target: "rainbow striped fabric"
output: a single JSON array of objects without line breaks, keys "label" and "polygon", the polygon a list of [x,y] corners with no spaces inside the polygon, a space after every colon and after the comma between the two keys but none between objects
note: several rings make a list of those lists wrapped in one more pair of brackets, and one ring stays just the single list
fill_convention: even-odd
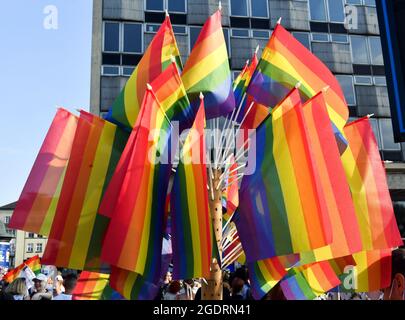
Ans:
[{"label": "rainbow striped fabric", "polygon": [[4,275],[2,280],[3,280],[9,283],[13,282],[19,275],[25,266],[27,266],[36,274],[40,273],[41,269],[41,263],[40,259],[38,255],[36,255],[32,257],[26,260],[26,261],[15,268],[9,271]]},{"label": "rainbow striped fabric", "polygon": [[248,263],[249,274],[252,293],[253,297],[257,300],[259,300],[271,290],[280,280],[284,278],[287,274],[288,269],[294,265],[299,262],[299,254],[295,254],[291,255],[271,258]]},{"label": "rainbow striped fabric", "polygon": [[76,116],[63,109],[58,109],[56,114],[50,127],[26,182],[9,224],[9,228],[18,229],[43,235],[49,235],[51,225],[55,214],[56,206],[60,196],[60,192],[71,151],[78,120]]},{"label": "rainbow striped fabric", "polygon": [[199,35],[187,61],[182,74],[182,79],[188,95],[192,104],[196,106],[199,104],[199,95],[201,91],[205,96],[204,101],[206,112],[206,117],[209,119],[225,115],[234,109],[235,105],[235,100],[232,88],[232,83],[226,44],[221,23],[221,13],[218,9],[205,23]]},{"label": "rainbow striped fabric", "polygon": [[227,187],[223,192],[222,195],[224,199],[225,203],[224,207],[226,211],[223,215],[223,220],[226,221],[230,218],[235,211],[239,204],[239,196],[238,192],[239,187],[237,181],[237,173],[238,175],[237,166],[238,166],[233,156],[231,158],[231,163],[230,167],[229,172],[226,179],[225,179]]},{"label": "rainbow striped fabric", "polygon": [[328,115],[324,98],[324,94],[321,92],[315,96],[304,104],[303,109],[303,113],[310,140],[311,148],[315,159],[317,171],[319,175],[322,189],[327,199],[326,203],[331,221],[333,237],[332,243],[328,246],[314,250],[310,252],[301,253],[301,263],[303,264],[318,261],[328,260],[334,258],[346,256],[362,250],[362,245],[359,228],[348,183],[345,178],[344,170],[341,162],[339,150],[334,138],[334,133]]},{"label": "rainbow striped fabric", "polygon": [[[81,112],[74,140],[71,155],[61,190],[60,198],[57,204],[56,212],[43,258],[45,264],[81,270],[86,269],[99,270],[101,263],[99,259],[102,234],[96,242],[94,236],[97,232],[98,223],[96,223],[97,213],[103,192],[114,170],[127,139],[127,134],[114,124],[81,110]],[[94,240],[96,245],[91,244]]]},{"label": "rainbow striped fabric", "polygon": [[320,187],[320,181],[315,169],[316,164],[311,147],[311,141],[305,128],[304,117],[298,90],[294,89],[272,112],[271,116],[266,119],[256,131],[256,171],[251,175],[244,176],[239,193],[239,218],[235,220],[240,238],[248,261],[262,260],[273,257],[308,251],[331,244],[332,238],[331,228],[325,198]]},{"label": "rainbow striped fabric", "polygon": [[331,265],[328,261],[323,261],[297,268],[293,268],[288,271],[288,275],[279,283],[287,300],[312,300],[339,285],[340,281],[333,269]]},{"label": "rainbow striped fabric", "polygon": [[257,102],[266,106],[272,107],[276,106],[283,97],[299,82],[301,82],[300,93],[305,97],[310,98],[327,86],[331,86],[325,95],[326,102],[330,119],[341,132],[349,117],[349,111],[344,96],[343,92],[336,78],[324,64],[292,35],[279,24],[275,28],[269,41],[263,52],[257,68],[247,91],[250,95],[254,96]]},{"label": "rainbow striped fabric", "polygon": [[204,129],[205,123],[204,104],[202,99],[201,104],[193,126],[185,141],[181,154],[180,162],[175,175],[170,201],[171,224],[173,255],[173,279],[208,278],[210,273],[212,229],[208,201],[207,185],[206,152]]},{"label": "rainbow striped fabric", "polygon": [[235,106],[239,106],[242,101],[243,96],[245,93],[248,87],[250,82],[258,63],[257,55],[258,54],[254,53],[252,60],[250,64],[246,64],[244,68],[238,76],[234,81],[233,84],[233,88],[235,99]]},{"label": "rainbow striped fabric", "polygon": [[159,262],[161,255],[165,205],[171,168],[170,161],[165,161],[165,157],[170,154],[170,125],[161,109],[165,107],[160,104],[151,88],[147,89],[142,106],[139,120],[133,131],[137,131],[134,140],[134,144],[124,176],[114,211],[110,215],[111,219],[104,240],[101,259],[119,268],[143,275],[146,272],[153,272],[161,266]]},{"label": "rainbow striped fabric", "polygon": [[353,122],[344,127],[344,132],[350,145],[342,156],[342,161],[350,188],[360,228],[360,233],[364,251],[392,248],[403,245],[396,221],[387,182],[385,170],[380,155],[377,143],[370,123],[367,117]]},{"label": "rainbow striped fabric", "polygon": [[112,107],[109,113],[108,120],[118,123],[127,127],[131,128],[135,125],[136,121],[146,89],[146,84],[150,83],[166,69],[171,63],[171,56],[175,57],[177,65],[181,69],[182,67],[180,59],[180,55],[172,27],[169,17],[166,17],[143,56],[139,63],[120,94],[114,102]]},{"label": "rainbow striped fabric", "polygon": [[101,273],[94,272],[83,271],[80,275],[75,288],[72,295],[72,300],[101,300],[104,291],[109,282],[110,275]]}]

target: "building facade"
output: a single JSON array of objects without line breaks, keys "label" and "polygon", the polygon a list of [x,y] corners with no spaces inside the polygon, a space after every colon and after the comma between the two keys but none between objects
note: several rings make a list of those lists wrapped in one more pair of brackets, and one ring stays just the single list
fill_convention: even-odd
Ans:
[{"label": "building facade", "polygon": [[26,232],[19,230],[10,229],[7,227],[12,215],[15,208],[15,202],[10,204],[0,207],[0,220],[5,224],[6,228],[6,232],[10,237],[6,240],[10,242],[10,267],[15,267],[22,263],[26,260],[36,255],[42,256],[44,252],[47,241],[47,238],[33,233]]},{"label": "building facade", "polygon": [[[282,25],[286,28],[302,43],[325,63],[336,76],[345,94],[349,107],[351,120],[370,114],[375,114],[371,120],[381,153],[386,165],[389,185],[401,231],[404,237],[405,213],[405,144],[395,143],[390,116],[390,107],[386,83],[384,63],[381,46],[375,0],[222,0],[222,22],[229,55],[230,66],[235,77],[252,55],[257,45],[264,48],[278,19],[282,17]],[[169,12],[183,63],[185,62],[207,17],[218,8],[218,0],[94,0],[93,7],[92,73],[91,80],[91,112],[97,114],[107,112],[114,100],[118,95],[165,17],[165,9]]]}]

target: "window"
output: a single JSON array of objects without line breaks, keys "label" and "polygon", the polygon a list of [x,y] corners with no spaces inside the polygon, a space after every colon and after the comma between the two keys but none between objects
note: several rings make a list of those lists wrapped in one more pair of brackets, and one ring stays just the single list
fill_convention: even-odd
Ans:
[{"label": "window", "polygon": [[311,20],[316,21],[322,21],[326,22],[327,20],[325,0],[309,0],[310,14]]},{"label": "window", "polygon": [[369,37],[368,39],[369,43],[371,59],[371,63],[374,65],[383,65],[384,63],[382,51],[381,42],[379,37]]},{"label": "window", "polygon": [[292,33],[295,38],[309,50],[311,50],[311,45],[309,37],[309,33],[299,32],[294,32]]},{"label": "window", "polygon": [[140,24],[126,23],[123,24],[124,32],[124,36],[123,51],[127,53],[142,53],[143,44],[142,43],[142,25]]},{"label": "window", "polygon": [[231,10],[231,16],[245,17],[264,18],[269,18],[268,1],[266,0],[230,0]]},{"label": "window", "polygon": [[33,251],[33,243],[29,243],[27,244],[27,248],[26,252],[28,253],[32,253]]},{"label": "window", "polygon": [[252,30],[252,34],[253,38],[257,38],[268,39],[270,38],[270,34],[269,30]]},{"label": "window", "polygon": [[179,26],[175,25],[177,26],[172,26],[173,30],[174,33],[177,34],[187,34],[187,30],[186,26]]},{"label": "window", "polygon": [[331,22],[335,22],[342,23],[345,21],[345,11],[344,7],[343,0],[328,0],[327,4],[328,4],[329,21]]},{"label": "window", "polygon": [[354,64],[370,64],[369,54],[368,53],[367,38],[363,36],[351,36],[351,38],[352,60]]},{"label": "window", "polygon": [[237,77],[238,77],[241,72],[242,71],[232,71],[233,82]]},{"label": "window", "polygon": [[36,253],[41,253],[42,251],[42,243],[37,243],[36,246]]},{"label": "window", "polygon": [[157,32],[160,26],[159,24],[146,24],[145,27],[145,32],[148,32],[153,33]]},{"label": "window", "polygon": [[379,148],[381,151],[382,147],[381,140],[379,129],[378,120],[374,118],[370,118],[369,120],[375,137]]},{"label": "window", "polygon": [[37,237],[38,238],[43,238],[43,236],[38,234]]},{"label": "window", "polygon": [[200,27],[190,27],[189,43],[190,49],[189,51],[191,52],[192,48],[193,48],[196,41],[202,28]]},{"label": "window", "polygon": [[223,31],[226,44],[228,55],[228,57],[231,57],[231,55],[230,40],[229,29],[227,28],[223,28]]},{"label": "window", "polygon": [[8,225],[10,221],[10,216],[5,216],[4,223],[6,225]]},{"label": "window", "polygon": [[399,143],[395,143],[394,140],[392,124],[391,119],[377,119],[379,120],[380,132],[382,144],[382,149],[385,150],[389,150],[396,151],[401,150],[401,147]]},{"label": "window", "polygon": [[346,0],[347,5],[348,4],[355,5],[360,5],[362,4],[362,0]]},{"label": "window", "polygon": [[336,75],[336,77],[340,84],[345,96],[347,104],[350,106],[356,105],[355,91],[354,90],[353,77],[348,75]]},{"label": "window", "polygon": [[331,34],[331,38],[332,42],[341,43],[349,43],[349,39],[348,35],[340,34]]},{"label": "window", "polygon": [[146,10],[149,11],[163,11],[164,9],[164,1],[162,0],[146,0]]},{"label": "window", "polygon": [[309,4],[310,18],[313,21],[325,22],[344,23],[345,19],[345,12],[343,0],[309,0]]},{"label": "window", "polygon": [[373,84],[372,77],[370,76],[355,76],[354,79],[356,85],[371,85]]},{"label": "window", "polygon": [[184,13],[186,13],[186,0],[167,0],[168,4],[167,7],[169,12]]},{"label": "window", "polygon": [[346,0],[346,3],[352,5],[360,5],[371,6],[375,7],[376,5],[376,4],[375,0]]},{"label": "window", "polygon": [[249,37],[249,30],[247,29],[232,29],[231,32],[232,37]]},{"label": "window", "polygon": [[121,67],[115,66],[102,66],[102,75],[107,76],[118,76],[120,74],[119,69]]},{"label": "window", "polygon": [[118,52],[120,49],[120,27],[119,23],[115,23],[107,22],[104,25],[104,51],[109,52]]},{"label": "window", "polygon": [[371,6],[375,7],[376,5],[376,4],[375,0],[364,0],[364,5],[367,6]]},{"label": "window", "polygon": [[377,77],[374,77],[374,84],[377,86],[387,86],[386,77],[379,76],[375,76]]},{"label": "window", "polygon": [[131,76],[135,68],[133,67],[123,67],[123,72],[121,73],[125,76]]},{"label": "window", "polygon": [[311,34],[312,36],[312,41],[317,42],[329,42],[329,34],[323,33],[313,33]]},{"label": "window", "polygon": [[35,234],[33,233],[28,233],[28,238],[34,238]]}]

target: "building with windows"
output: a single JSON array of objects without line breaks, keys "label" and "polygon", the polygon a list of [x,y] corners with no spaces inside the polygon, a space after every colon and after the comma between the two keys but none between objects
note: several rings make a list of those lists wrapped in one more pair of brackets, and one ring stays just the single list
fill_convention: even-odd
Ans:
[{"label": "building with windows", "polygon": [[36,255],[42,256],[44,252],[47,241],[47,238],[37,234],[25,232],[20,230],[9,229],[8,224],[11,218],[13,212],[15,208],[16,202],[0,207],[0,220],[4,223],[6,227],[6,231],[10,236],[10,261],[11,267],[17,266],[27,259],[32,257]]},{"label": "building with windows", "polygon": [[[235,77],[251,57],[257,45],[262,49],[266,44],[277,21],[281,16],[283,25],[304,45],[322,60],[336,76],[344,91],[349,107],[351,120],[370,114],[376,115],[371,119],[382,157],[386,163],[389,185],[396,212],[404,235],[405,215],[405,144],[394,143],[384,64],[380,40],[375,0],[222,0],[222,21],[229,57],[230,66]],[[96,114],[107,112],[137,64],[165,16],[165,9],[169,12],[183,62],[186,60],[207,17],[218,8],[218,0],[95,0],[93,6],[92,72],[91,83],[91,111]]]}]

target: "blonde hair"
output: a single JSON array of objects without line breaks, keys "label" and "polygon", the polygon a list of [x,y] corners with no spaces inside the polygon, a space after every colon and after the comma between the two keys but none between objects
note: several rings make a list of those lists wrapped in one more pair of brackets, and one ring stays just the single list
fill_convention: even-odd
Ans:
[{"label": "blonde hair", "polygon": [[12,295],[20,295],[25,296],[27,293],[27,288],[25,278],[17,278],[10,284],[6,287],[5,292]]}]

